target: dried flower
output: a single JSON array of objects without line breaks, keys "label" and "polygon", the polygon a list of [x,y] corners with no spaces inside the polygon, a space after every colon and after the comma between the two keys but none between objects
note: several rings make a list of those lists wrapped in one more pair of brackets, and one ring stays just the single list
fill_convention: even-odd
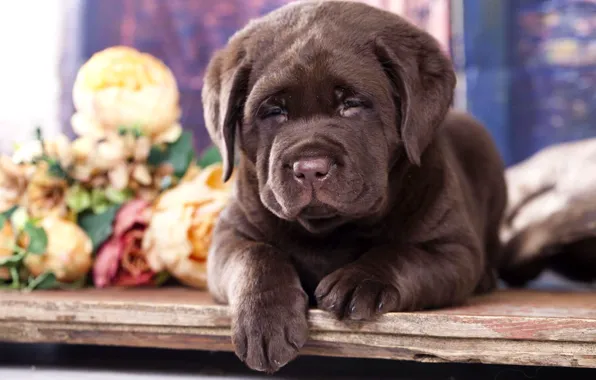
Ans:
[{"label": "dried flower", "polygon": [[44,273],[49,272],[53,273],[59,282],[73,282],[80,279],[86,275],[92,266],[92,242],[82,229],[73,222],[52,215],[45,218],[41,221],[40,225],[47,235],[48,242],[46,252],[40,255],[32,254],[27,255],[24,260],[25,266],[33,276],[38,276]]},{"label": "dried flower", "polygon": [[73,165],[69,172],[72,177],[86,186],[98,189],[110,188],[119,191],[130,190],[138,197],[151,201],[159,194],[162,168],[160,167],[150,170],[147,161],[151,147],[151,141],[146,136],[134,136],[129,135],[110,135],[102,138],[87,136],[80,137],[72,143],[73,159]]},{"label": "dried flower", "polygon": [[73,158],[72,153],[71,143],[66,135],[60,134],[54,139],[46,140],[42,143],[40,140],[32,140],[18,146],[12,156],[13,163],[22,164],[31,164],[44,157],[54,159],[63,168],[69,167],[72,163]]},{"label": "dried flower", "polygon": [[66,194],[68,186],[67,181],[63,178],[50,174],[49,169],[49,164],[43,161],[38,163],[35,171],[29,182],[24,196],[23,203],[31,217],[38,218],[42,218],[51,214],[64,217],[67,213]]},{"label": "dried flower", "polygon": [[164,63],[151,55],[142,53],[130,47],[118,46],[106,49],[93,55],[78,72],[73,91],[73,99],[77,112],[72,119],[72,127],[78,135],[103,137],[112,134],[116,134],[122,129],[147,136],[154,142],[173,142],[180,136],[181,128],[177,121],[180,117],[179,94],[176,82],[172,73]]},{"label": "dried flower", "polygon": [[[0,260],[4,259],[8,257],[12,256],[14,251],[12,247],[14,244],[14,239],[13,230],[10,224],[6,221],[3,226],[0,230]],[[10,274],[7,268],[0,267],[0,280],[6,280],[10,279]]]},{"label": "dried flower", "polygon": [[159,199],[143,241],[143,245],[149,265],[155,272],[166,270],[183,283],[187,285],[199,288],[204,288],[206,284],[206,259],[211,240],[212,231],[220,212],[226,205],[231,192],[231,185],[221,182],[222,168],[220,164],[215,164],[203,170],[192,178],[183,182],[176,187],[164,193]]},{"label": "dried flower", "polygon": [[0,212],[3,212],[19,204],[27,186],[30,178],[35,169],[35,168],[29,165],[17,165],[8,156],[0,156]]},{"label": "dried flower", "polygon": [[114,230],[112,235],[102,246],[99,250],[93,268],[93,275],[95,286],[100,288],[110,286],[136,286],[153,284],[156,273],[148,265],[144,253],[141,249],[144,232],[150,219],[150,204],[142,200],[133,200],[124,205],[119,211],[114,222]]}]

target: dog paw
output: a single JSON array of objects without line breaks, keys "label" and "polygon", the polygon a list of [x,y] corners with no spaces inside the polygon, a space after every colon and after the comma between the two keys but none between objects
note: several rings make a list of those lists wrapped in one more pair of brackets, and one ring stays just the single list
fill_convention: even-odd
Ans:
[{"label": "dog paw", "polygon": [[364,320],[373,319],[385,313],[398,310],[400,297],[397,289],[387,282],[380,280],[377,276],[357,267],[348,267],[339,269],[325,277],[317,287],[315,294],[319,308],[332,313],[339,319]]},{"label": "dog paw", "polygon": [[267,292],[244,298],[236,310],[232,325],[232,341],[234,345],[236,355],[249,367],[254,370],[270,373],[274,373],[296,357],[308,338],[307,311],[307,298],[303,291],[294,291],[286,292],[276,291],[274,292]]}]

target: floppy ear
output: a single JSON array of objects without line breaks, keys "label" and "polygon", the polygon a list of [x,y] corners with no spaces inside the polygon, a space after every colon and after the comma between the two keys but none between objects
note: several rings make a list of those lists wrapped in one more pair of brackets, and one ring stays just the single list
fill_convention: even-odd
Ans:
[{"label": "floppy ear", "polygon": [[421,157],[425,150],[432,140],[436,131],[443,120],[451,104],[456,81],[455,75],[451,62],[441,51],[436,40],[425,32],[416,30],[412,25],[399,25],[387,33],[375,39],[375,52],[379,61],[391,81],[396,93],[396,106],[401,113],[400,122],[400,134],[409,159],[413,164],[420,165]]},{"label": "floppy ear", "polygon": [[244,106],[248,91],[248,83],[251,67],[240,53],[231,59],[226,50],[217,52],[208,65],[202,91],[202,98],[206,127],[213,142],[217,145],[223,160],[223,180],[227,181],[231,176],[234,164],[235,142],[237,125],[242,122]]}]

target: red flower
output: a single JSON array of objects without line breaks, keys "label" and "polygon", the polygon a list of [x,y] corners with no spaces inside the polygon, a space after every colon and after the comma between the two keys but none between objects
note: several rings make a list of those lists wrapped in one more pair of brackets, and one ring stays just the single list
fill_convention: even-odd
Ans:
[{"label": "red flower", "polygon": [[131,286],[152,285],[156,273],[149,268],[141,248],[144,233],[150,219],[150,204],[143,200],[133,200],[122,206],[116,216],[112,235],[99,249],[93,268],[93,275],[95,286],[99,288],[111,286]]}]

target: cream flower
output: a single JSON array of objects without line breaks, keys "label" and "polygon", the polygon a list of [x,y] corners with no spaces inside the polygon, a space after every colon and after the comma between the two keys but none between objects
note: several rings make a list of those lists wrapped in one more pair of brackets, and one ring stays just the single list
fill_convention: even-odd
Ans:
[{"label": "cream flower", "polygon": [[[9,222],[7,220],[1,230],[0,228],[0,259],[4,259],[13,255],[13,249],[11,248],[14,243],[14,239],[13,230]],[[0,268],[0,280],[5,280],[10,279],[10,274],[8,268]]]},{"label": "cream flower", "polygon": [[160,190],[161,177],[172,174],[164,167],[159,167],[154,170],[150,170],[147,161],[151,148],[151,142],[147,136],[141,136],[112,134],[102,138],[90,136],[83,136],[76,139],[72,145],[73,165],[69,171],[72,177],[85,184],[95,188],[101,188],[110,187],[115,190],[131,189],[139,197],[151,201],[156,197]]},{"label": "cream flower", "polygon": [[17,165],[8,156],[0,156],[0,212],[3,212],[19,204],[26,189],[30,178],[35,170],[35,168],[29,165]]},{"label": "cream flower", "polygon": [[92,265],[92,243],[90,239],[81,228],[74,223],[54,216],[50,216],[42,220],[41,226],[46,232],[48,239],[48,245],[45,253],[41,255],[28,254],[23,263],[33,276],[38,276],[46,272],[52,272],[60,282],[73,282],[85,276],[89,271]]},{"label": "cream flower", "polygon": [[67,212],[66,195],[68,184],[64,179],[51,175],[48,170],[48,164],[45,162],[40,162],[37,166],[35,172],[31,178],[24,194],[23,203],[31,217],[40,218],[52,214],[60,216],[65,216]]},{"label": "cream flower", "polygon": [[57,160],[63,168],[67,168],[72,162],[72,151],[70,141],[66,135],[61,134],[54,138],[44,141],[43,147],[40,140],[32,140],[18,146],[12,156],[13,163],[22,164],[24,163],[29,164],[42,157],[45,147],[45,154],[48,156]]},{"label": "cream flower", "polygon": [[161,61],[151,55],[142,53],[132,48],[121,46],[106,49],[93,55],[79,71],[73,89],[73,99],[77,112],[71,120],[74,131],[80,135],[102,137],[106,135],[118,133],[120,128],[137,128],[154,142],[173,142],[179,137],[182,130],[178,122],[180,116],[179,93],[175,78],[169,68]]},{"label": "cream flower", "polygon": [[144,238],[143,247],[149,265],[153,271],[158,272],[166,270],[184,284],[198,288],[206,288],[206,263],[208,250],[211,242],[212,231],[220,212],[227,204],[231,191],[231,185],[221,182],[222,168],[220,164],[215,164],[203,170],[193,178],[183,182],[176,187],[164,193],[158,201],[150,223]]}]

